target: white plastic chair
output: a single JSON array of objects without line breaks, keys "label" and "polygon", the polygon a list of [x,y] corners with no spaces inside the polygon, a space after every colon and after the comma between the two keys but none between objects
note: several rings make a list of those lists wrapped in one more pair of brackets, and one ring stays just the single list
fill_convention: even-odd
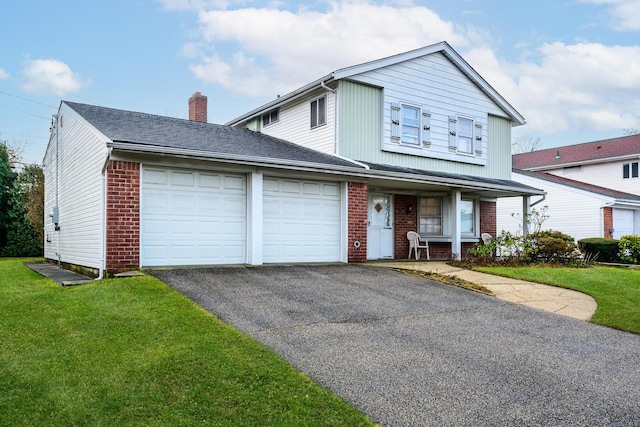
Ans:
[{"label": "white plastic chair", "polygon": [[420,237],[418,233],[411,231],[407,233],[407,238],[409,241],[409,253],[408,257],[411,258],[412,251],[414,251],[416,260],[420,259],[420,249],[426,249],[426,259],[430,261],[429,247],[428,242]]},{"label": "white plastic chair", "polygon": [[491,234],[487,233],[482,233],[481,236],[481,238],[483,242],[484,245],[489,244],[492,240],[493,238]]}]

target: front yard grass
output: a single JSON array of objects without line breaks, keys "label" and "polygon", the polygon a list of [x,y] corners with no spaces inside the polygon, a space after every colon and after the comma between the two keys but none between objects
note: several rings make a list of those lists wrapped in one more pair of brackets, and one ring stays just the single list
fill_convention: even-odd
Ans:
[{"label": "front yard grass", "polygon": [[271,351],[210,315],[161,282],[150,276],[105,280],[81,286],[63,288],[26,268],[21,259],[0,259],[0,425],[25,426],[93,425],[110,426],[195,426],[200,425],[215,426],[314,426],[333,425],[368,426],[373,425],[365,416],[294,369]]},{"label": "front yard grass", "polygon": [[597,302],[597,309],[591,320],[594,323],[635,333],[640,335],[640,270],[602,266],[595,266],[588,268],[529,266],[527,267],[477,267],[473,269],[483,272],[576,290],[592,296]]}]

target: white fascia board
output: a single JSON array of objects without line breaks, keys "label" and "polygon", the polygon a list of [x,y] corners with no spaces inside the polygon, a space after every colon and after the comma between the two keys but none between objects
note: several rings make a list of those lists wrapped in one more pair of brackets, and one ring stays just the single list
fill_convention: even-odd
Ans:
[{"label": "white fascia board", "polygon": [[229,163],[254,166],[305,171],[321,172],[331,174],[356,174],[365,169],[355,165],[352,167],[300,161],[259,157],[255,156],[241,155],[169,147],[155,146],[140,144],[114,142],[107,144],[113,149],[131,153],[164,155],[196,159],[199,160],[214,160],[221,163]]},{"label": "white fascia board", "polygon": [[333,73],[333,77],[337,80],[351,77],[355,75],[378,69],[438,52],[441,52],[471,80],[509,116],[513,122],[515,126],[523,125],[527,123],[522,115],[512,106],[478,73],[446,42],[441,42],[429,46],[385,58],[338,70]]},{"label": "white fascia board", "polygon": [[307,94],[309,92],[319,87],[322,82],[326,83],[332,80],[333,76],[329,74],[296,90],[267,103],[224,124],[226,125],[233,126],[245,121],[250,120],[258,116],[260,116],[265,112],[279,107],[285,103],[289,102]]}]

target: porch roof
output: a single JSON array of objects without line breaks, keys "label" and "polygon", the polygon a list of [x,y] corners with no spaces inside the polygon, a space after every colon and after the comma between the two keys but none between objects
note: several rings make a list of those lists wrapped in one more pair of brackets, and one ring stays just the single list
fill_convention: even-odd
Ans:
[{"label": "porch roof", "polygon": [[418,184],[418,186],[412,184],[411,189],[420,190],[420,185],[428,184],[431,190],[435,187],[443,190],[456,188],[460,190],[474,192],[485,197],[508,197],[546,195],[546,191],[511,180],[498,179],[428,170],[410,168],[399,166],[372,163],[360,161],[368,166],[370,176],[379,178],[382,186],[386,181],[390,186],[395,181]]}]

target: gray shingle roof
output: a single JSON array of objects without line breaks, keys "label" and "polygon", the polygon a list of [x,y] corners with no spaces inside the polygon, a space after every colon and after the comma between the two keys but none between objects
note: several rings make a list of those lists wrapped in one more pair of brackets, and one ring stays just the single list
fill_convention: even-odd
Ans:
[{"label": "gray shingle roof", "polygon": [[165,147],[230,155],[247,156],[284,161],[313,163],[323,165],[356,168],[362,168],[351,162],[280,139],[246,129],[155,115],[63,101],[67,105],[79,114],[106,136],[114,142],[121,142],[148,146]]},{"label": "gray shingle roof", "polygon": [[574,188],[613,198],[620,200],[626,200],[640,202],[640,196],[633,194],[620,191],[566,178],[561,176],[551,174],[544,172],[532,171],[513,169],[513,172],[526,176],[540,179],[546,181],[564,185]]}]

